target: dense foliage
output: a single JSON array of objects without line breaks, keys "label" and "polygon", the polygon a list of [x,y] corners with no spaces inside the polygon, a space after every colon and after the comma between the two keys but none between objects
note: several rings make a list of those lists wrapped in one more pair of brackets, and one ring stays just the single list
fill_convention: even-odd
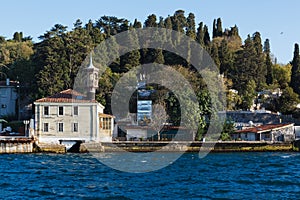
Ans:
[{"label": "dense foliage", "polygon": [[[143,23],[137,20],[132,23],[127,19],[110,16],[104,16],[94,21],[84,24],[78,19],[72,29],[60,24],[56,25],[39,37],[40,41],[34,44],[31,37],[24,37],[22,32],[13,33],[13,39],[6,39],[0,36],[0,61],[1,79],[10,78],[20,82],[21,90],[21,96],[29,103],[40,97],[48,96],[68,88],[72,88],[75,77],[82,62],[92,49],[106,39],[121,32],[146,27],[155,27],[172,29],[185,34],[199,43],[209,52],[223,77],[227,94],[227,109],[258,109],[254,105],[258,92],[263,91],[281,91],[283,95],[276,99],[269,99],[264,101],[264,106],[275,112],[279,111],[288,114],[296,112],[296,106],[299,101],[300,89],[300,66],[299,47],[296,43],[293,61],[286,65],[279,65],[271,52],[269,39],[263,42],[260,33],[256,32],[246,38],[244,43],[239,35],[239,30],[237,26],[223,29],[221,18],[215,19],[212,25],[212,33],[209,33],[209,27],[202,22],[196,23],[194,13],[187,14],[182,10],[177,10],[174,14],[165,18],[158,17],[154,14],[149,15]],[[153,62],[173,66],[191,80],[200,103],[202,112],[208,115],[210,101],[202,79],[196,75],[189,74],[186,70],[193,74],[192,66],[187,61],[176,55],[160,49],[141,49],[133,51],[121,56],[113,62],[99,80],[100,87],[97,93],[97,99],[106,106],[106,112],[110,112],[110,101],[112,89],[122,74],[139,65]],[[175,99],[171,96],[166,101],[166,109],[177,114],[180,110]],[[179,38],[171,38],[166,35],[161,35],[162,40],[171,40],[174,46],[180,43]],[[115,55],[119,52],[108,52],[108,54]],[[133,38],[128,43],[136,42]],[[175,124],[177,119],[172,119]]]}]

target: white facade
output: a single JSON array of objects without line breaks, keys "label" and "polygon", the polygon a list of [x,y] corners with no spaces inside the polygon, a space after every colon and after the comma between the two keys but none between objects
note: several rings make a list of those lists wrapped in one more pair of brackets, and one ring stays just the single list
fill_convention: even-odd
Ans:
[{"label": "white facade", "polygon": [[79,101],[71,95],[73,91],[71,90],[67,90],[53,96],[35,101],[35,136],[38,138],[39,142],[46,143],[59,143],[63,140],[79,140],[85,142],[107,142],[112,141],[113,121],[112,116],[103,114],[104,106],[95,101],[85,100],[84,101],[82,96]]}]

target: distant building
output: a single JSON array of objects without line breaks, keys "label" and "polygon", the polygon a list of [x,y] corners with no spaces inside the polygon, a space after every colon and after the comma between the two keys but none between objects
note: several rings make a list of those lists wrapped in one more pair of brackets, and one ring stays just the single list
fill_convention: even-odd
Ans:
[{"label": "distant building", "polygon": [[9,116],[14,116],[17,114],[16,110],[17,106],[18,92],[17,90],[18,82],[14,81],[10,81],[8,78],[6,81],[0,81],[0,117]]},{"label": "distant building", "polygon": [[294,141],[295,137],[294,130],[294,124],[292,123],[290,124],[270,124],[264,125],[248,128],[242,130],[238,130],[234,133],[231,136],[233,140],[252,141],[260,141],[281,142],[289,142]]}]

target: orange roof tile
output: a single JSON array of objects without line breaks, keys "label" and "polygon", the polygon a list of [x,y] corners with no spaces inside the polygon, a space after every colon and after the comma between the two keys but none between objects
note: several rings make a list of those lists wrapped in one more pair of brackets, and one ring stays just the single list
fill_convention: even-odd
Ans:
[{"label": "orange roof tile", "polygon": [[267,125],[256,126],[258,127],[253,127],[241,130],[237,130],[236,133],[247,133],[251,132],[254,133],[258,133],[262,132],[271,131],[272,129],[281,128],[292,125],[294,124],[265,124]]},{"label": "orange roof tile", "polygon": [[43,98],[36,100],[36,102],[43,102],[60,103],[97,103],[97,101],[95,100],[88,100],[86,96],[86,95],[80,93],[71,89],[67,89],[51,96]]}]

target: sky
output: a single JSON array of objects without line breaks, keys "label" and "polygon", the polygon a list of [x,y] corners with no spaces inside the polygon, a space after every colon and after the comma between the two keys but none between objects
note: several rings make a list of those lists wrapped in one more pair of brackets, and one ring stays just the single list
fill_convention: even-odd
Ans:
[{"label": "sky", "polygon": [[45,1],[31,0],[21,1],[1,0],[0,25],[0,35],[4,36],[8,39],[12,38],[14,32],[19,31],[23,32],[23,36],[31,36],[35,42],[39,41],[38,36],[42,35],[48,30],[56,24],[61,24],[72,28],[75,21],[79,18],[83,23],[87,23],[90,19],[94,21],[105,15],[128,19],[132,23],[136,17],[139,21],[144,22],[148,15],[155,13],[157,17],[161,16],[165,18],[169,15],[173,15],[175,11],[181,9],[185,11],[186,16],[191,12],[195,14],[197,24],[201,21],[208,25],[211,32],[213,19],[222,18],[223,28],[228,28],[237,25],[243,41],[245,40],[248,34],[252,35],[255,31],[260,31],[263,41],[267,38],[270,40],[271,50],[279,63],[285,64],[291,61],[293,56],[294,44],[300,42],[300,0],[290,0],[286,1],[280,0],[214,0],[184,0],[113,0],[53,0]]}]

